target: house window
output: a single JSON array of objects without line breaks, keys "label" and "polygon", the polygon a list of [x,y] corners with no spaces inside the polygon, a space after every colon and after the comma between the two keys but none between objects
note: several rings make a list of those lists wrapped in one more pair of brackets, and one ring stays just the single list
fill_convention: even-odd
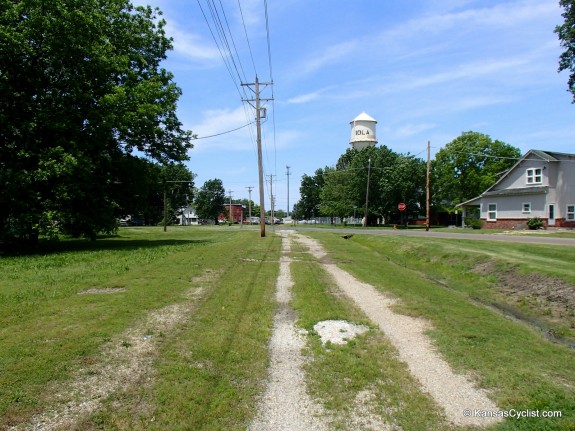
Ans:
[{"label": "house window", "polygon": [[542,168],[531,168],[526,171],[527,184],[542,184]]},{"label": "house window", "polygon": [[487,219],[489,221],[495,221],[497,218],[497,204],[491,203],[493,204],[488,204],[488,208]]},{"label": "house window", "polygon": [[530,202],[528,203],[523,203],[522,208],[522,212],[525,213],[531,213],[531,204]]},{"label": "house window", "polygon": [[575,220],[575,205],[567,205],[566,218],[567,220],[571,220],[571,221]]}]

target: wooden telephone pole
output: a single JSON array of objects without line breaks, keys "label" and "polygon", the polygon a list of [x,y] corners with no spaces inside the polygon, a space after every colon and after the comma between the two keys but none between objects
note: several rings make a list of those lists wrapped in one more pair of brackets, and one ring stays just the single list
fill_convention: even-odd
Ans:
[{"label": "wooden telephone pole", "polygon": [[430,227],[430,141],[428,141],[427,148],[427,163],[426,186],[426,231],[429,231]]},{"label": "wooden telephone pole", "polygon": [[245,84],[240,84],[243,86],[247,86],[254,94],[254,98],[250,99],[243,99],[241,100],[247,102],[256,110],[257,143],[258,157],[259,186],[260,208],[260,236],[265,238],[265,219],[264,196],[263,164],[262,159],[261,130],[261,115],[262,109],[260,106],[261,101],[269,101],[274,99],[268,98],[260,99],[260,85],[266,87],[273,84],[272,82],[261,83],[260,84],[256,75],[255,83]]}]

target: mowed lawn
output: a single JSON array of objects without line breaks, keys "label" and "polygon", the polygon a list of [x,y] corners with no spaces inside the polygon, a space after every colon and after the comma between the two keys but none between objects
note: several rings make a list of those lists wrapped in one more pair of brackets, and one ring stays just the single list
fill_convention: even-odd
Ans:
[{"label": "mowed lawn", "polygon": [[[74,387],[73,380],[109,357],[110,349],[134,349],[124,334],[128,328],[139,326],[151,313],[171,304],[192,303],[190,317],[167,333],[150,323],[140,335],[154,342],[153,369],[136,379],[134,387],[126,388],[103,400],[103,408],[85,418],[76,429],[240,429],[253,414],[255,395],[260,392],[267,364],[267,346],[275,304],[273,294],[278,268],[277,262],[281,240],[273,235],[260,239],[258,231],[223,229],[200,227],[170,227],[166,234],[159,228],[121,228],[118,237],[101,239],[93,243],[86,241],[64,241],[34,255],[1,257],[0,262],[0,429],[24,422],[46,409],[56,408],[54,393],[60,388]],[[206,366],[191,368],[190,362]]]},{"label": "mowed lawn", "polygon": [[[0,257],[0,429],[27,422],[45,410],[58,410],[58,391],[73,388],[78,377],[105,377],[98,364],[105,362],[122,366],[125,354],[142,355],[138,343],[151,343],[145,368],[130,383],[98,398],[98,408],[82,415],[72,426],[60,429],[93,430],[245,430],[256,411],[257,401],[265,386],[269,340],[275,307],[274,286],[278,274],[281,239],[268,230],[267,238],[259,238],[259,231],[229,227],[170,227],[165,234],[160,228],[120,228],[119,236],[95,241],[64,241],[33,255]],[[440,352],[458,372],[465,373],[490,393],[502,410],[561,411],[562,418],[508,419],[491,430],[575,430],[575,351],[545,338],[541,329],[552,332],[557,340],[567,344],[573,340],[573,310],[564,298],[549,304],[505,284],[511,279],[540,282],[541,275],[547,277],[546,289],[555,283],[566,292],[575,281],[572,268],[575,252],[572,248],[466,241],[357,235],[347,240],[332,232],[307,232],[319,240],[329,252],[329,259],[360,279],[401,300],[397,311],[429,320],[434,325],[429,334]],[[310,393],[335,417],[336,429],[346,429],[344,410],[362,389],[371,388],[381,397],[383,418],[406,430],[444,429],[441,414],[427,396],[421,393],[385,338],[372,329],[366,336],[340,349],[324,350],[311,329],[308,342],[310,363],[306,368]],[[359,311],[334,290],[316,262],[299,248],[294,248],[294,305],[302,327],[310,330],[317,321],[329,318],[344,318],[368,324]],[[179,309],[187,310],[172,326],[149,316]],[[503,316],[505,312],[514,313],[524,321]]]}]

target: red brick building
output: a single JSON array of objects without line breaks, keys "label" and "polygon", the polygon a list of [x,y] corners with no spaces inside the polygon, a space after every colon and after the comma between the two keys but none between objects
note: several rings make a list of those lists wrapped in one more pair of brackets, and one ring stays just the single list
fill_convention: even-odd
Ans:
[{"label": "red brick building", "polygon": [[[219,218],[220,222],[230,221],[230,220],[234,223],[241,223],[245,219],[244,214],[244,208],[242,204],[231,204],[227,203],[229,204],[225,204],[226,212],[221,214],[220,214]],[[231,218],[230,216],[231,213]]]}]

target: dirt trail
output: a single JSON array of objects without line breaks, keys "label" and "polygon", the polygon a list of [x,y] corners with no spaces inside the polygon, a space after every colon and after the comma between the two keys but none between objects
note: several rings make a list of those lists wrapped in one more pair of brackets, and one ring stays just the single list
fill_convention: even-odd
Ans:
[{"label": "dirt trail", "polygon": [[[498,411],[498,407],[488,398],[485,392],[475,387],[471,381],[464,376],[455,373],[450,366],[435,349],[425,333],[431,327],[429,323],[423,320],[399,314],[392,311],[390,307],[396,301],[386,297],[370,285],[359,281],[345,271],[333,264],[323,263],[324,267],[332,276],[341,290],[355,302],[373,322],[379,326],[397,349],[401,360],[406,363],[411,373],[418,379],[422,386],[444,410],[448,421],[459,426],[487,426],[499,421],[499,418],[464,416],[464,410]],[[298,234],[294,235],[295,241],[308,247],[311,254],[319,259],[325,257],[326,253],[318,242],[310,238]]]},{"label": "dirt trail", "polygon": [[[191,287],[187,293],[185,302],[167,306],[152,312],[140,323],[112,339],[107,348],[103,349],[96,363],[77,371],[69,383],[59,384],[50,396],[54,403],[53,407],[34,417],[29,423],[11,427],[8,431],[49,431],[75,428],[79,421],[97,411],[104,399],[122,388],[135,384],[147,375],[152,374],[152,363],[156,356],[158,342],[157,333],[168,333],[190,317],[198,296],[202,293],[203,287]],[[212,279],[211,274],[193,280],[195,284]],[[153,328],[153,333],[148,332]]]},{"label": "dirt trail", "polygon": [[[279,307],[274,318],[273,332],[270,342],[270,366],[266,390],[260,402],[258,409],[258,415],[249,427],[249,431],[320,431],[329,429],[320,417],[322,410],[320,406],[314,404],[306,392],[305,375],[302,368],[304,361],[301,351],[305,344],[305,337],[295,327],[296,316],[289,305],[293,283],[290,272],[290,257],[283,255],[280,261],[280,274],[276,283],[276,297]],[[282,250],[286,255],[290,250],[290,241],[287,233],[282,232]]]}]

